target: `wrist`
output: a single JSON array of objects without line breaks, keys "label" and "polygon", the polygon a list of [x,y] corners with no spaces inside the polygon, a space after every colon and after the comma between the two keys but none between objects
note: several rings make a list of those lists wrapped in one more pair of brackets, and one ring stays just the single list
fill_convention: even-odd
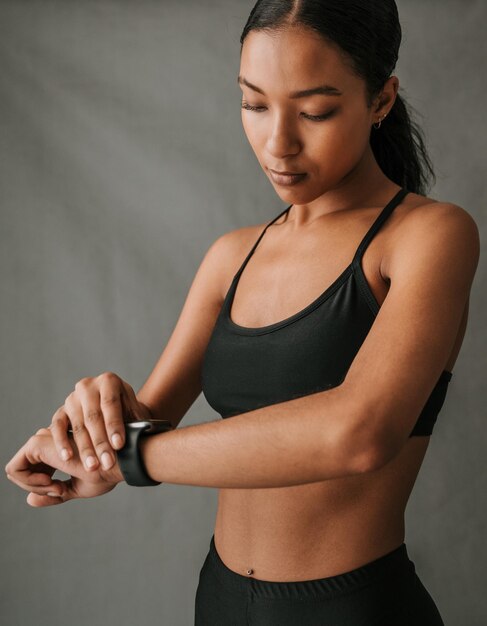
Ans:
[{"label": "wrist", "polygon": [[117,479],[120,478],[128,484],[134,486],[157,486],[162,482],[152,475],[154,468],[147,468],[146,460],[149,458],[154,466],[154,461],[159,455],[150,448],[152,440],[155,444],[156,434],[166,432],[173,429],[172,423],[167,420],[154,420],[137,420],[133,422],[125,422],[126,443],[117,453],[118,468],[114,471],[119,472]]},{"label": "wrist", "polygon": [[148,476],[153,480],[159,481],[160,479],[154,476],[152,472],[151,463],[148,464],[148,460],[151,456],[150,448],[154,441],[154,436],[141,436],[139,440],[139,450],[145,470]]},{"label": "wrist", "polygon": [[115,456],[115,461],[114,465],[110,469],[106,471],[108,482],[112,482],[117,484],[125,480],[120,468],[120,466],[117,453]]}]

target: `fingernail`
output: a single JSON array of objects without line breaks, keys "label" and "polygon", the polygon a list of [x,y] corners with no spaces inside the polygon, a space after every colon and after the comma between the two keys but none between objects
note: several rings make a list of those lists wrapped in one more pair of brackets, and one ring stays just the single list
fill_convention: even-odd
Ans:
[{"label": "fingernail", "polygon": [[64,461],[67,461],[69,457],[69,453],[67,449],[65,448],[64,447],[61,451],[61,456]]},{"label": "fingernail", "polygon": [[117,433],[116,433],[112,435],[111,439],[114,446],[118,447],[122,445],[122,440],[121,436]]},{"label": "fingernail", "polygon": [[108,452],[104,452],[101,457],[102,462],[103,466],[105,469],[109,469],[112,465],[112,460],[110,455]]},{"label": "fingernail", "polygon": [[95,464],[96,466],[96,459],[92,456],[88,456],[85,462],[88,467],[93,467]]},{"label": "fingernail", "polygon": [[60,497],[60,494],[53,492],[48,492],[47,495],[53,497]]}]

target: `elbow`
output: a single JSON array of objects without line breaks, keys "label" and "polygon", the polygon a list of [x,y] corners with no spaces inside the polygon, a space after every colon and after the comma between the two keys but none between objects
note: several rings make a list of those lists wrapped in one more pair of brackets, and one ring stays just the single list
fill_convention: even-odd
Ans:
[{"label": "elbow", "polygon": [[383,449],[376,445],[370,445],[356,452],[354,458],[354,462],[353,473],[358,474],[372,472],[381,468],[389,462],[391,456],[385,453]]},{"label": "elbow", "polygon": [[348,428],[343,430],[343,449],[347,450],[350,474],[361,474],[378,470],[388,463],[397,453],[397,443],[384,429],[377,426],[373,409],[360,406],[352,419],[348,421]]}]

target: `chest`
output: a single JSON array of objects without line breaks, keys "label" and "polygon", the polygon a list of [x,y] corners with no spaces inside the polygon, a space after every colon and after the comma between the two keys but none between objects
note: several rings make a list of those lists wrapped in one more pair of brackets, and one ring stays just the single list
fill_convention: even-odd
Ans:
[{"label": "chest", "polygon": [[[328,238],[312,237],[297,246],[289,241],[284,241],[275,246],[258,247],[246,265],[233,290],[230,284],[226,293],[230,292],[229,316],[235,327],[258,328],[270,326],[299,314],[324,294],[331,292],[338,284],[349,269],[354,250],[350,243],[355,238],[342,232],[340,236],[336,235],[331,246]],[[390,285],[380,275],[380,266],[384,254],[380,236],[361,258],[360,269],[364,285],[379,308],[387,294]]]},{"label": "chest", "polygon": [[229,316],[231,297],[227,298],[223,306],[206,350],[202,370],[204,395],[211,406],[224,417],[317,392],[340,384],[344,379],[349,367],[376,318],[365,298],[361,298],[356,276],[351,269],[345,273],[336,284],[303,310],[285,319],[264,327],[249,328],[236,325]]}]

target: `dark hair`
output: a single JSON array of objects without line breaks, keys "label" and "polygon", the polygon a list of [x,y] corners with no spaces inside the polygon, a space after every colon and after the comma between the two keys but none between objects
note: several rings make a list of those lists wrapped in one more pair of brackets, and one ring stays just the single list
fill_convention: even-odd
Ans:
[{"label": "dark hair", "polygon": [[[253,30],[273,32],[299,25],[309,28],[321,35],[327,42],[338,46],[345,61],[356,75],[366,82],[367,106],[370,107],[394,69],[397,61],[402,32],[395,0],[258,0],[251,11],[240,38],[241,48],[247,35]],[[426,195],[430,178],[436,180],[433,168],[428,156],[420,127],[412,120],[412,108],[398,92],[393,106],[378,130],[371,129],[370,142],[373,153],[384,174],[397,184],[415,193]]]}]

